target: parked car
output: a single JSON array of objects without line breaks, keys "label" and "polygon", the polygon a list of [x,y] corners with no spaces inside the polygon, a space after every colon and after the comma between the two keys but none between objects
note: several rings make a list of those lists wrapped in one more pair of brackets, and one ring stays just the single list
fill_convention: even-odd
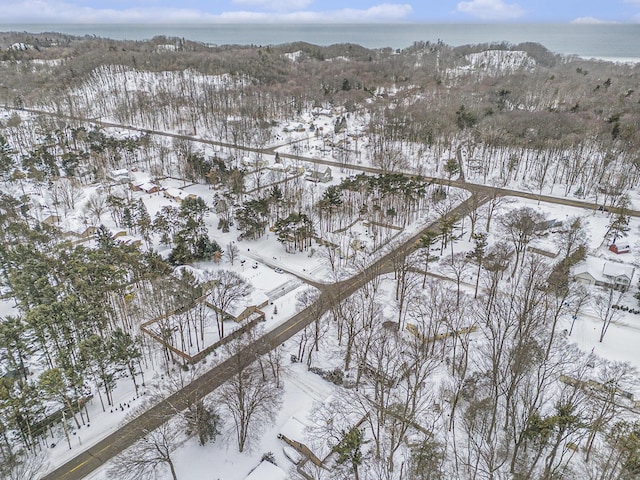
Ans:
[{"label": "parked car", "polygon": [[274,269],[275,273],[278,273],[281,274],[285,272],[280,268],[276,268]]},{"label": "parked car", "polygon": [[252,267],[253,269],[257,269],[258,268],[258,264],[257,262],[253,264]]}]

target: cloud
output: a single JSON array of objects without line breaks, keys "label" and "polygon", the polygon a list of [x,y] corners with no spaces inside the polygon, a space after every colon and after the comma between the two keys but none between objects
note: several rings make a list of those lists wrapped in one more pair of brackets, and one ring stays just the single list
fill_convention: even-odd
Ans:
[{"label": "cloud", "polygon": [[110,8],[101,9],[73,4],[62,1],[34,0],[24,0],[15,2],[10,0],[0,0],[0,9],[3,13],[3,22],[8,23],[33,22],[58,23],[149,23],[165,21],[169,20],[176,23],[185,22],[201,22],[202,12],[191,9],[185,9],[150,7],[141,7],[127,8],[122,10]]},{"label": "cloud", "polygon": [[520,18],[526,11],[518,4],[512,4],[506,3],[502,0],[472,0],[470,1],[462,1],[457,4],[457,11],[463,13],[485,20],[506,20]]},{"label": "cloud", "polygon": [[[409,4],[397,4],[385,3],[365,9],[354,9],[348,8],[330,11],[279,11],[274,13],[247,11],[230,11],[217,14],[212,14],[195,9],[151,7],[137,7],[122,9],[100,9],[81,6],[63,1],[35,0],[0,0],[0,11],[3,11],[3,23],[73,23],[77,24],[98,23],[224,23],[274,23],[278,22],[301,23],[358,23],[398,21],[406,18],[413,11]],[[240,0],[273,5],[286,3],[276,0]],[[301,4],[310,0],[293,0],[293,4]]]},{"label": "cloud", "polygon": [[589,24],[593,25],[600,24],[618,24],[619,22],[608,20],[600,19],[592,17],[578,17],[570,22],[570,23],[575,24]]},{"label": "cloud", "polygon": [[407,4],[381,4],[365,9],[356,9],[348,8],[330,11],[301,11],[279,14],[272,14],[246,11],[226,12],[218,17],[219,21],[242,23],[276,22],[295,23],[368,23],[398,21],[405,19],[412,11],[412,7]]},{"label": "cloud", "polygon": [[399,20],[405,18],[412,13],[412,7],[408,4],[383,4],[379,5],[373,6],[365,10],[353,9],[345,9],[333,12],[348,17],[349,21],[355,21],[359,19],[366,21],[367,20],[374,20],[378,21],[391,20]]},{"label": "cloud", "polygon": [[262,8],[262,9],[279,12],[286,11],[292,11],[304,9],[313,3],[313,0],[232,0],[232,3],[239,5],[245,6]]}]

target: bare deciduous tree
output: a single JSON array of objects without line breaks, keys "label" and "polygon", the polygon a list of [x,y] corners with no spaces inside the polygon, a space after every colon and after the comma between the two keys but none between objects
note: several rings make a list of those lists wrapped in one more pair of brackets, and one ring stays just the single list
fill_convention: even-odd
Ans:
[{"label": "bare deciduous tree", "polygon": [[612,288],[608,288],[606,293],[602,293],[598,294],[593,297],[593,303],[594,309],[598,317],[602,321],[602,325],[599,337],[599,342],[603,342],[605,336],[611,324],[619,315],[619,310],[613,308],[622,298],[622,292],[617,292]]},{"label": "bare deciduous tree", "polygon": [[142,439],[114,459],[109,472],[112,477],[124,480],[134,480],[155,478],[158,470],[169,469],[174,480],[178,480],[171,453],[178,445],[179,431],[169,422],[165,422],[158,429],[146,432]]},{"label": "bare deciduous tree", "polygon": [[102,216],[107,209],[107,205],[106,198],[102,195],[96,194],[92,194],[89,198],[85,207],[87,212],[95,218],[96,224],[100,224]]},{"label": "bare deciduous tree", "polygon": [[231,264],[232,266],[239,252],[239,250],[235,243],[228,243],[227,248],[225,253],[227,258]]},{"label": "bare deciduous tree", "polygon": [[208,280],[213,286],[209,296],[209,301],[214,307],[218,332],[220,338],[224,337],[224,318],[229,314],[229,310],[241,299],[247,296],[251,293],[252,288],[238,273],[228,270],[216,270]]},{"label": "bare deciduous tree", "polygon": [[514,268],[511,275],[513,278],[520,262],[529,243],[535,236],[543,219],[543,215],[528,207],[524,207],[511,210],[499,218],[499,222],[500,230],[514,246],[515,256]]},{"label": "bare deciduous tree", "polygon": [[456,306],[460,305],[461,289],[461,285],[463,277],[469,266],[468,258],[463,252],[457,252],[445,259],[443,263],[443,267],[454,276],[456,284]]},{"label": "bare deciduous tree", "polygon": [[42,477],[42,472],[46,470],[47,465],[46,456],[42,453],[24,452],[20,454],[13,453],[7,456],[3,456],[0,466],[0,477],[6,480],[36,480]]},{"label": "bare deciduous tree", "polygon": [[619,417],[624,407],[619,400],[619,396],[624,392],[628,392],[634,383],[637,371],[632,365],[626,362],[617,362],[604,360],[596,378],[596,387],[588,389],[588,400],[591,405],[590,412],[591,417],[587,423],[590,431],[586,443],[586,460],[588,461],[595,443],[596,435],[605,430],[610,423]]},{"label": "bare deciduous tree", "polygon": [[262,376],[261,369],[257,363],[247,363],[241,342],[232,342],[229,346],[230,353],[234,353],[238,368],[238,372],[219,389],[217,396],[222,406],[230,415],[233,420],[238,449],[242,453],[250,442],[252,434],[256,435],[262,427],[274,418],[281,403],[283,390],[276,387],[275,378]]},{"label": "bare deciduous tree", "polygon": [[586,244],[588,237],[585,227],[580,217],[572,217],[565,222],[565,226],[558,238],[558,246],[563,254],[563,258],[567,258],[578,248]]},{"label": "bare deciduous tree", "polygon": [[[310,287],[298,293],[296,297],[296,305],[299,310],[309,308],[313,319],[312,325],[306,327],[302,338],[307,337],[307,330],[309,327],[312,331],[313,343],[307,354],[307,365],[310,366],[312,358],[313,352],[318,352],[320,341],[326,332],[327,328],[326,322],[322,321],[325,308],[325,304],[321,299],[320,292],[316,289]],[[304,353],[304,348],[299,348],[299,357],[301,362]]]},{"label": "bare deciduous tree", "polygon": [[75,209],[76,203],[83,195],[83,190],[79,188],[75,180],[67,178],[60,178],[54,186],[53,190],[55,191],[57,197],[62,204],[66,211]]}]

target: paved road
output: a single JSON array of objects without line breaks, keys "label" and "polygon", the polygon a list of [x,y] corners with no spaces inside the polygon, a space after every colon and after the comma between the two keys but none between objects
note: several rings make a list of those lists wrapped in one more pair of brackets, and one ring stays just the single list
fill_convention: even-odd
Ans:
[{"label": "paved road", "polygon": [[[116,128],[172,138],[187,140],[209,145],[258,153],[265,155],[274,155],[279,146],[275,146],[264,148],[251,147],[200,138],[188,135],[165,132],[94,119],[89,119],[29,108],[19,108],[7,106],[0,106],[7,110],[22,111],[35,114],[53,116],[59,118],[81,122],[88,122],[105,127]],[[453,186],[477,193],[494,196],[511,196],[529,199],[547,203],[564,205],[587,209],[596,210],[600,208],[598,204],[568,198],[543,195],[494,186],[488,186],[481,184],[470,183],[464,180],[450,180],[404,172],[408,175],[423,179],[428,182]],[[281,158],[287,158],[305,162],[318,164],[375,174],[384,173],[380,168],[356,164],[347,164],[338,161],[277,152]],[[640,217],[640,211],[626,209],[625,213],[630,216]],[[608,208],[612,212],[617,212],[616,208]]]},{"label": "paved road", "polygon": [[[78,480],[88,475],[108,460],[132,445],[147,432],[158,427],[178,411],[182,411],[196,398],[210,393],[227,381],[243,366],[253,362],[257,357],[280,345],[315,320],[318,311],[313,306],[299,312],[284,323],[270,331],[235,355],[214,367],[186,387],[127,423],[98,443],[78,455],[47,475],[41,480]],[[393,271],[394,260],[413,251],[417,242],[424,231],[436,227],[432,224],[419,231],[365,269],[349,279],[322,287],[322,292],[318,301],[324,311],[354,293],[377,275]],[[477,199],[471,198],[451,211],[449,215],[461,215],[467,208],[466,202],[476,206],[488,200],[488,196],[481,196]]]},{"label": "paved road", "polygon": [[[315,320],[314,308],[310,307],[300,312],[229,359],[214,367],[183,389],[134,419],[92,447],[81,453],[43,478],[43,480],[77,480],[85,477],[111,458],[130,446],[147,432],[158,427],[178,411],[183,411],[194,398],[211,393],[235,374],[240,367],[254,361],[257,355],[261,355],[278,346]],[[321,287],[322,291],[319,301],[325,311],[332,305],[345,299],[378,275],[392,271],[395,259],[404,256],[414,249],[417,241],[425,230],[432,229],[432,224],[418,232],[399,246],[376,261],[360,273],[346,280]],[[463,216],[470,206],[476,207],[496,196],[511,196],[595,210],[599,206],[592,203],[558,197],[553,197],[503,188],[474,184],[459,180],[451,180],[422,176],[428,182],[450,185],[468,190],[473,196],[451,211],[450,215]],[[90,120],[31,109],[15,109],[37,114],[44,114],[81,122],[89,122],[106,127],[134,130],[139,132],[265,154],[274,154],[277,147],[263,148],[246,147],[184,135],[139,128],[98,120]],[[379,168],[342,163],[330,160],[280,153],[279,157],[376,174],[383,173]],[[640,216],[640,211],[628,210],[630,216]]]},{"label": "paved road", "polygon": [[[422,175],[416,175],[405,172],[407,174],[430,183],[448,185],[467,190],[472,193],[493,197],[498,196],[510,196],[529,199],[541,202],[564,205],[593,210],[597,210],[601,207],[594,203],[568,198],[543,195],[530,192],[525,192],[501,187],[470,183],[465,180],[462,172],[459,180],[452,180]],[[183,134],[179,134],[137,127],[94,119],[90,119],[27,108],[0,106],[8,110],[23,111],[35,114],[54,116],[60,118],[81,122],[90,122],[105,127],[136,131],[148,134],[191,141],[209,145],[258,153],[265,155],[274,155],[279,146],[274,146],[263,148],[241,146],[219,141],[210,140]],[[284,153],[279,153],[279,157],[304,162],[324,165],[336,168],[341,168],[373,174],[382,174],[383,170],[372,166],[353,164],[348,164],[331,160]],[[624,212],[630,216],[640,217],[640,211],[627,209]],[[462,160],[458,150],[457,154],[461,163]],[[618,210],[614,208],[608,209],[613,212]],[[308,284],[313,282],[303,278]]]}]

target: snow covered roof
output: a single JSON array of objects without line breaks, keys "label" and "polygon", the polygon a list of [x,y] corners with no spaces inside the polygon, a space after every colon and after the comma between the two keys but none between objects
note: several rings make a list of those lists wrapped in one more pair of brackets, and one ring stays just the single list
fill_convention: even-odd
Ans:
[{"label": "snow covered roof", "polygon": [[127,234],[126,230],[115,228],[110,228],[109,231],[112,237],[114,238],[119,237],[126,236]]},{"label": "snow covered roof", "polygon": [[255,306],[266,304],[269,300],[269,298],[264,292],[260,291],[255,291],[248,297],[247,298],[247,302],[251,305],[257,305]]},{"label": "snow covered roof", "polygon": [[[279,430],[279,432],[289,438],[297,440],[302,440],[305,436],[304,432],[307,427],[306,423],[295,415],[292,415]],[[304,416],[305,412],[302,411],[297,414],[300,416]]]},{"label": "snow covered roof", "polygon": [[273,170],[279,170],[286,171],[289,167],[282,162],[280,163],[275,163],[270,165],[269,168]]},{"label": "snow covered roof", "polygon": [[228,309],[227,313],[237,318],[240,315],[249,307],[259,307],[269,302],[269,298],[264,292],[260,291],[254,291],[248,296],[233,305]]},{"label": "snow covered roof", "polygon": [[267,461],[262,461],[246,478],[245,480],[286,480],[287,476],[286,472],[280,468]]},{"label": "snow covered roof", "polygon": [[172,188],[167,188],[165,191],[165,195],[169,197],[174,199],[183,200],[187,198],[191,195],[184,191],[178,188],[176,188],[170,187]]},{"label": "snow covered roof", "polygon": [[114,170],[110,172],[107,176],[108,179],[119,183],[125,183],[130,180],[130,175],[127,169],[120,169],[118,170]]},{"label": "snow covered roof", "polygon": [[574,276],[587,274],[594,278],[595,279],[591,273],[590,274],[590,270],[586,264],[583,264],[573,269],[573,274]]},{"label": "snow covered roof", "polygon": [[137,188],[148,193],[148,192],[159,189],[160,187],[156,184],[152,182],[148,177],[144,179],[137,180],[133,182],[132,181],[132,185]]},{"label": "snow covered roof", "polygon": [[617,263],[605,262],[603,266],[602,272],[605,276],[614,277],[621,276],[625,276],[630,279],[633,277],[634,267],[625,264]]},{"label": "snow covered roof", "polygon": [[148,192],[152,190],[160,188],[157,185],[150,182],[145,182],[138,185],[138,187],[142,190],[146,192]]},{"label": "snow covered roof", "polygon": [[590,256],[588,256],[584,262],[574,268],[573,271],[574,275],[588,274],[597,281],[601,281],[607,283],[610,278],[625,276],[630,280],[633,278],[634,270],[635,270],[633,266],[621,263],[609,262],[601,258]]},{"label": "snow covered roof", "polygon": [[48,214],[47,216],[43,218],[42,223],[44,223],[50,225],[55,225],[59,224],[61,219],[58,215],[54,214]]}]

